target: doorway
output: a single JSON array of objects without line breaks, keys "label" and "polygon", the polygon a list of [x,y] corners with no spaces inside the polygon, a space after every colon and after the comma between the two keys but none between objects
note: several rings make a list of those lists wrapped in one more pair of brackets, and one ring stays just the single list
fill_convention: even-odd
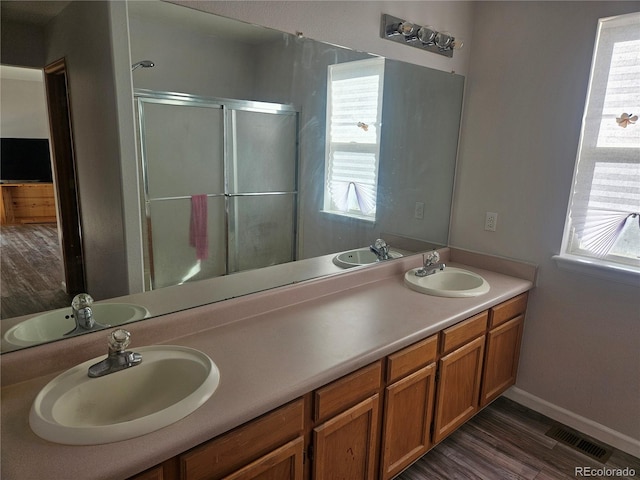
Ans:
[{"label": "doorway", "polygon": [[[18,96],[29,90],[28,84],[44,93],[44,100],[38,95],[33,95],[36,99],[30,102],[15,98],[19,107],[2,113],[9,113],[3,122],[3,143],[9,143],[4,137],[50,137],[46,154],[50,167],[49,178],[29,178],[29,166],[22,181],[6,177],[9,169],[3,171],[2,198],[2,306],[0,318],[6,318],[69,306],[70,300],[75,294],[85,291],[85,281],[79,204],[77,194],[70,105],[65,62],[61,60],[48,66],[43,70],[2,66],[3,74],[15,75],[13,93]],[[19,118],[29,116],[18,109],[37,104],[34,115],[39,119],[40,127],[34,131],[19,125]],[[34,74],[24,79],[23,74]],[[43,138],[37,141],[48,143]]]}]

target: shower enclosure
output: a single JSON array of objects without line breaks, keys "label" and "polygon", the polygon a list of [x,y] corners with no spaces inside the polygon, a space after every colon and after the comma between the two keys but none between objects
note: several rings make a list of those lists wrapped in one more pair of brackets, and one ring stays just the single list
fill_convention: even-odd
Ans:
[{"label": "shower enclosure", "polygon": [[152,289],[295,260],[296,243],[298,136],[298,115],[292,106],[250,101],[207,98],[198,96],[136,89],[134,93],[137,113],[139,150],[141,159],[143,218],[147,220],[143,226],[146,289]]}]

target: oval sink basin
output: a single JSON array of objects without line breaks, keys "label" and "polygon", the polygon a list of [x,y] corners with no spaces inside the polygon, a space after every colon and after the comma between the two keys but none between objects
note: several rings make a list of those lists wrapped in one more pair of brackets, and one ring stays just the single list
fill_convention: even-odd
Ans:
[{"label": "oval sink basin", "polygon": [[445,269],[424,277],[420,277],[415,274],[418,268],[410,270],[405,274],[404,281],[405,285],[412,290],[430,295],[445,297],[473,297],[485,294],[490,290],[490,285],[484,278],[473,272],[466,270],[453,267],[446,267]]},{"label": "oval sink basin", "polygon": [[[24,346],[29,346],[62,338],[75,327],[75,322],[72,316],[72,309],[68,307],[44,313],[30,318],[11,327],[5,334],[4,339],[13,345]],[[145,318],[151,315],[145,307],[139,305],[123,303],[97,303],[92,305],[93,314],[96,321],[100,323],[112,326],[118,326],[128,322]]]},{"label": "oval sink basin", "polygon": [[[333,263],[342,268],[349,268],[364,265],[372,264],[378,262],[378,257],[367,247],[357,249],[344,252],[337,255],[333,258]],[[389,255],[391,259],[400,258],[404,255],[394,250],[390,250]]]},{"label": "oval sink basin", "polygon": [[68,370],[54,379],[39,392],[30,410],[29,423],[34,433],[49,441],[71,445],[91,445],[108,443],[132,438],[149,433],[171,424],[187,416],[207,401],[218,387],[220,375],[217,366],[205,353],[185,347],[160,345],[130,349],[142,355],[142,361],[139,365],[98,378],[90,378],[87,373],[90,366],[104,359],[107,355],[90,360]]}]

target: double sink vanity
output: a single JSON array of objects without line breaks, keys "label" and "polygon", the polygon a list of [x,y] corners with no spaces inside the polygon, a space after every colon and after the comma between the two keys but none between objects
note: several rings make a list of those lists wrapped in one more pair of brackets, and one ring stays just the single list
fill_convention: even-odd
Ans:
[{"label": "double sink vanity", "polygon": [[86,377],[88,367],[106,357],[106,338],[111,329],[2,355],[2,473],[8,478],[159,479],[168,480],[277,478],[281,479],[392,478],[515,383],[528,291],[534,286],[536,269],[533,265],[447,248],[439,250],[445,268],[430,275],[414,275],[422,263],[421,255],[410,255],[388,262],[207,305],[125,326],[132,336],[128,350],[142,354],[142,364],[95,379]]}]

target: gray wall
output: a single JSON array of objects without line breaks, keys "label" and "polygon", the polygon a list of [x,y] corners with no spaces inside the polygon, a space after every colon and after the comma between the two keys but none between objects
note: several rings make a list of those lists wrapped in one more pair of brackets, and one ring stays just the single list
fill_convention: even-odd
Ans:
[{"label": "gray wall", "polygon": [[214,36],[149,19],[143,19],[130,14],[129,21],[131,57],[133,63],[145,59],[149,59],[155,62],[155,67],[150,69],[137,69],[133,74],[134,87],[154,90],[187,93],[194,95],[211,96],[226,98],[246,98],[253,95],[255,77],[253,57],[253,50],[251,46],[240,42],[226,41]]},{"label": "gray wall", "polygon": [[[171,0],[169,2],[268,27],[292,34],[301,33],[304,37],[386,57],[449,72],[453,71],[466,76],[468,62],[472,52],[473,16],[473,1],[404,1],[400,0],[386,1],[354,0],[329,2],[325,0],[281,1],[266,0],[218,1]],[[441,31],[451,32],[458,38],[468,42],[466,47],[456,53],[453,58],[429,54],[420,49],[408,47],[380,38],[380,20],[383,12],[423,25],[432,25]]]},{"label": "gray wall", "polygon": [[0,133],[3,138],[49,138],[49,128],[44,86],[43,81],[19,80],[3,78],[0,84],[1,111],[0,116]]},{"label": "gray wall", "polygon": [[40,68],[44,67],[45,45],[45,36],[44,27],[12,22],[3,21],[0,31],[0,64]]},{"label": "gray wall", "polygon": [[[460,125],[465,77],[388,59],[385,63],[385,77],[383,109],[383,135],[381,143],[380,190],[380,212],[379,223],[381,231],[394,233],[440,245],[447,245],[458,139]],[[415,202],[424,203],[424,219],[415,218]]]},{"label": "gray wall", "polygon": [[124,234],[120,153],[113,58],[111,44],[110,16],[108,2],[98,1],[94,2],[73,2],[46,26],[44,65],[65,57],[67,66],[78,180],[82,222],[82,231],[86,270],[87,290],[96,299],[109,298],[129,293],[129,284]]},{"label": "gray wall", "polygon": [[[610,428],[612,437],[630,437],[640,441],[640,326],[638,314],[638,288],[558,269],[551,256],[559,253],[577,149],[598,18],[640,10],[640,2],[478,2],[472,55],[468,77],[451,235],[451,245],[531,261],[539,264],[539,281],[532,293],[527,317],[517,386],[536,407],[563,413],[583,427],[592,422],[601,435]],[[486,211],[498,212],[497,232],[487,232],[483,229]],[[560,39],[561,49],[545,43],[545,39]]]}]

